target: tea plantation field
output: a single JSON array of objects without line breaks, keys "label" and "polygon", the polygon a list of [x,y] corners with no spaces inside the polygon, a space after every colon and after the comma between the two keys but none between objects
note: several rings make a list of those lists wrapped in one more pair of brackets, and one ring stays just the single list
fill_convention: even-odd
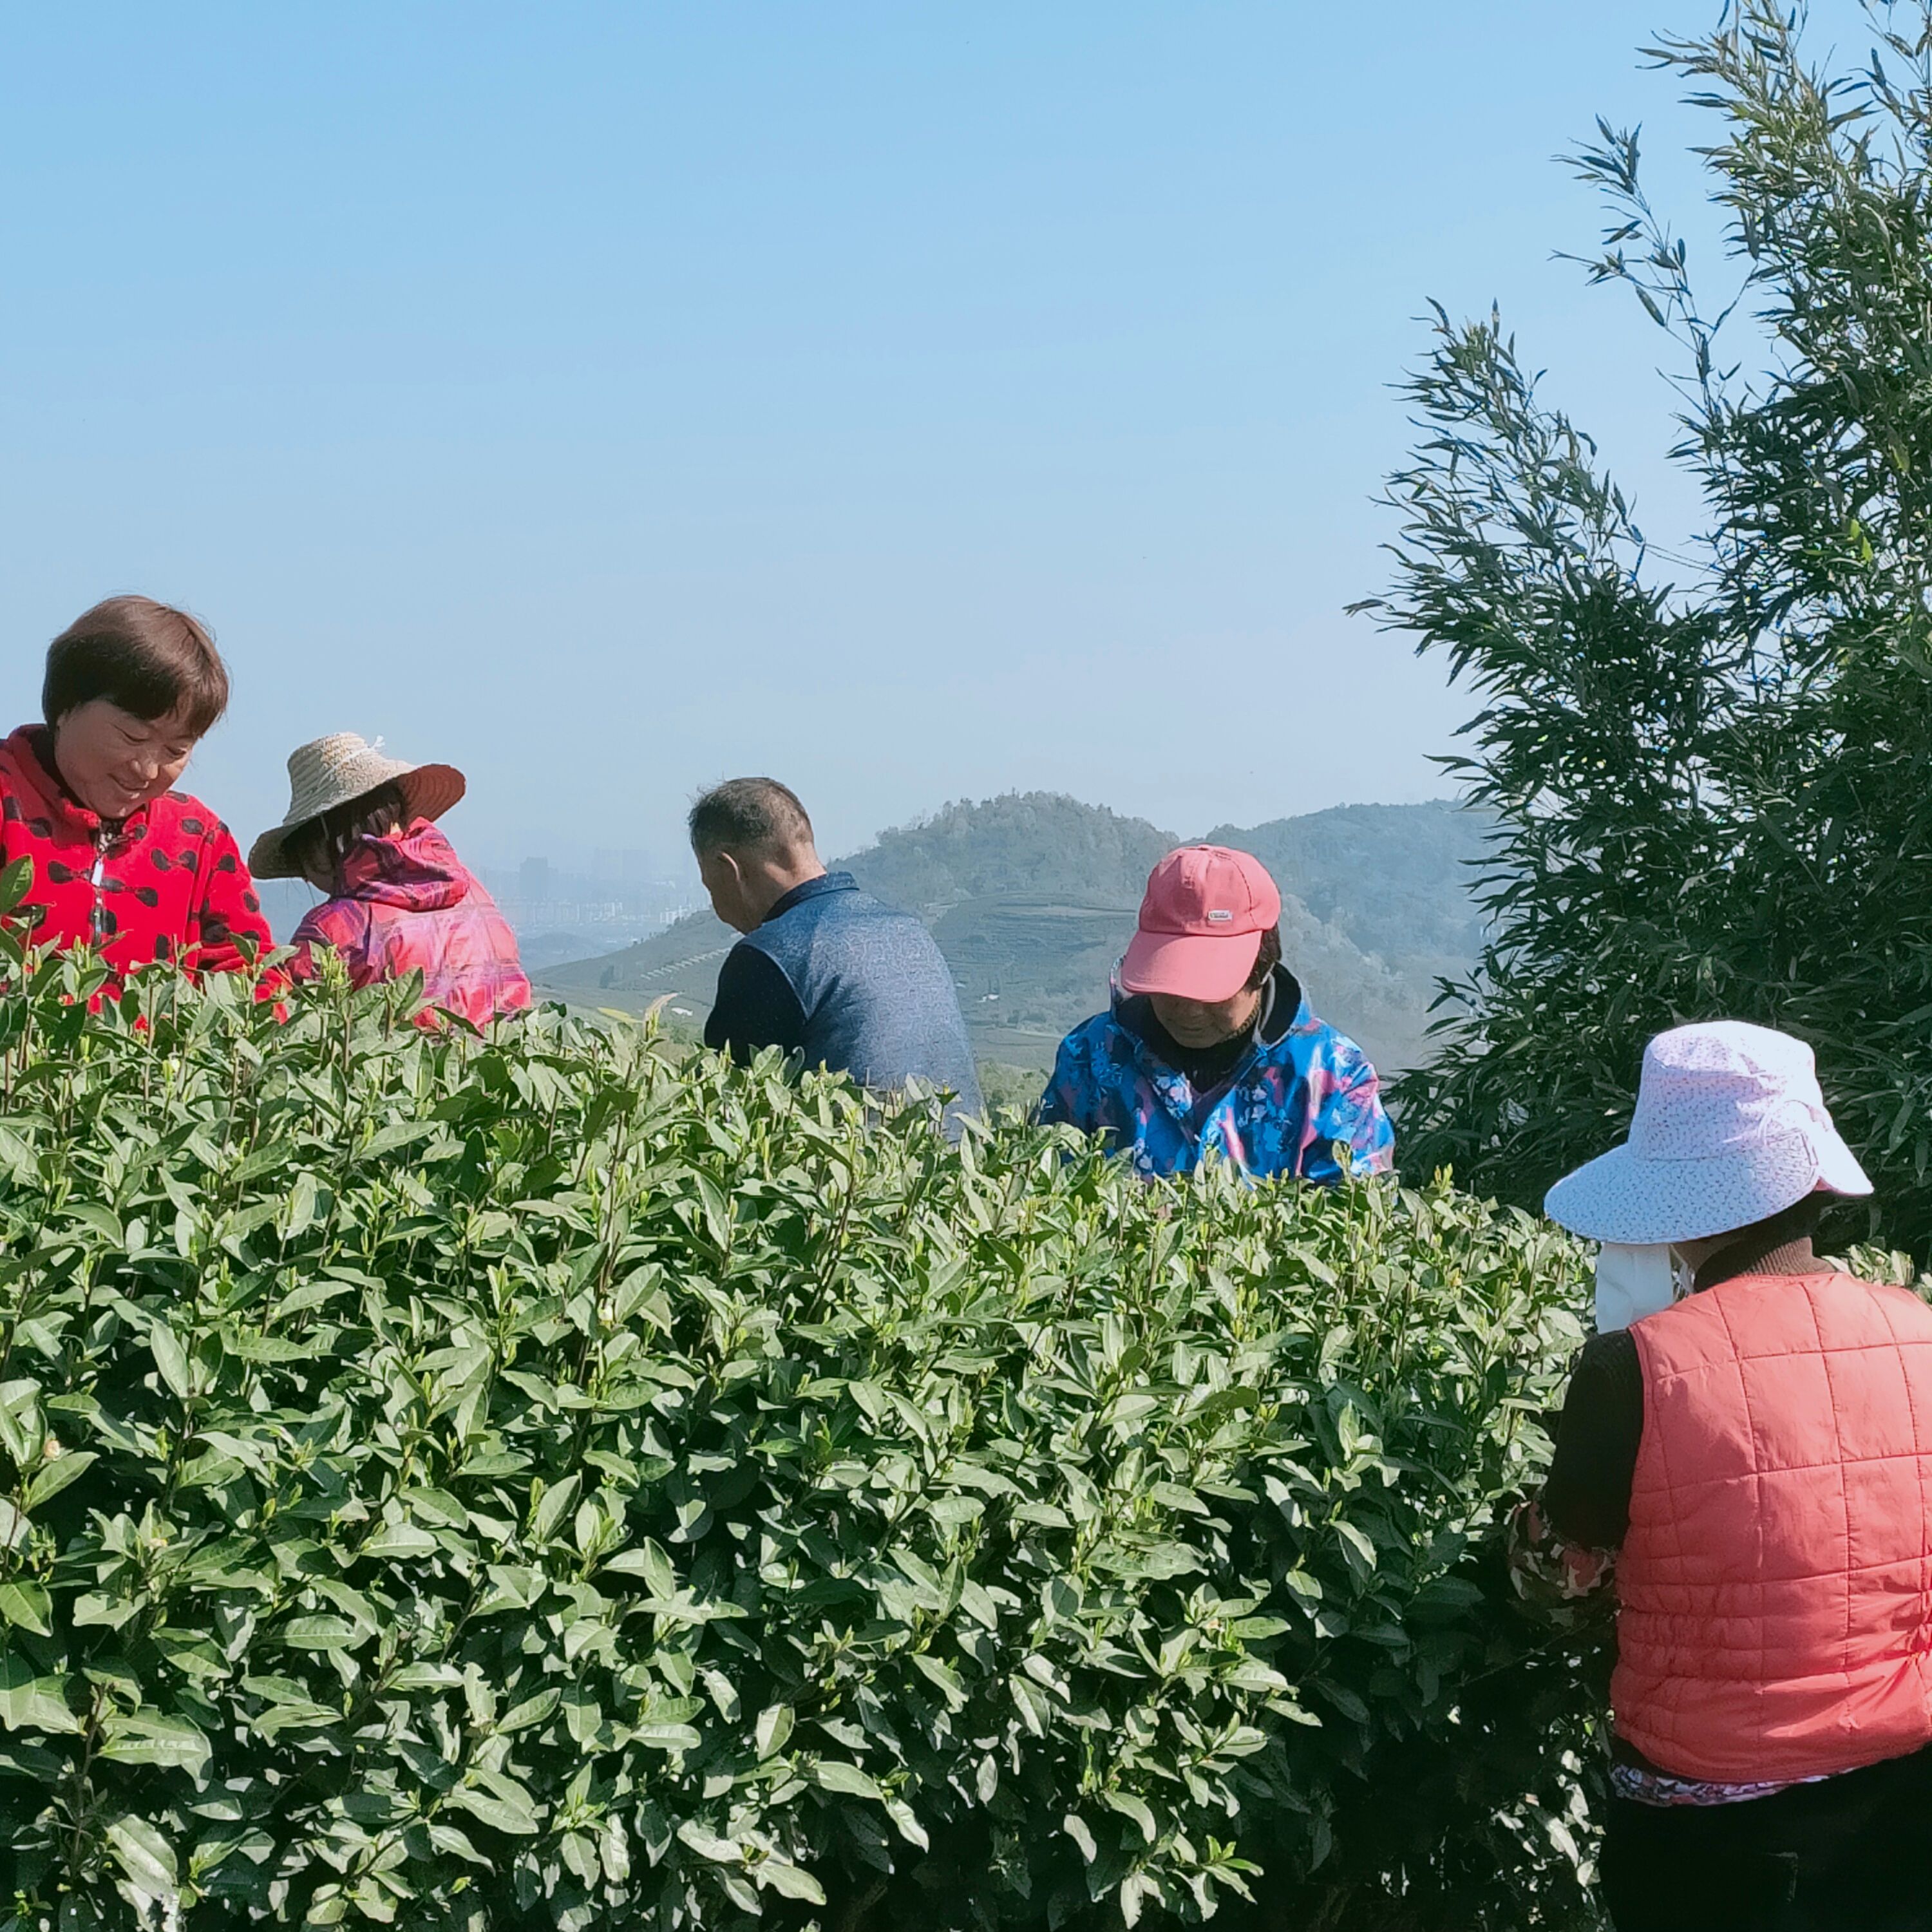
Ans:
[{"label": "tea plantation field", "polygon": [[1540,1420],[1580,1334],[1580,1256],[1559,1234],[1450,1192],[1134,1183],[1068,1136],[1010,1126],[947,1147],[918,1107],[879,1112],[842,1082],[668,1053],[646,1029],[596,1030],[549,1010],[484,1038],[412,1026],[399,995],[320,987],[278,1018],[232,981],[200,991],[161,974],[90,1012],[98,982],[74,962],[40,964],[0,1010],[0,1862],[19,1923],[54,1928],[384,1924],[421,1928],[1048,1928],[1191,1923],[1378,1928],[1587,1924],[1579,1776],[1595,1693],[1565,1639],[1517,1608],[1496,1558],[1498,1517],[1547,1455]]}]

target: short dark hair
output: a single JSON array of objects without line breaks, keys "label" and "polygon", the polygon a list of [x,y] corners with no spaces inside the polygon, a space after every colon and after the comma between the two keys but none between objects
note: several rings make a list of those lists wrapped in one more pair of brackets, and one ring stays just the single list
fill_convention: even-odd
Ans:
[{"label": "short dark hair", "polygon": [[408,802],[399,784],[391,781],[298,825],[283,836],[283,854],[304,878],[317,872],[340,881],[341,862],[356,838],[367,835],[380,836],[398,829],[409,823]]},{"label": "short dark hair", "polygon": [[1243,989],[1245,992],[1260,990],[1282,959],[1282,949],[1279,926],[1264,932],[1253,968]]},{"label": "short dark hair", "polygon": [[143,596],[124,596],[107,598],[86,611],[52,642],[48,650],[42,696],[43,716],[50,726],[84,703],[104,698],[138,718],[152,722],[180,710],[188,728],[198,739],[224,714],[230,697],[227,672],[207,629],[190,614]]},{"label": "short dark hair", "polygon": [[812,824],[800,800],[787,786],[770,777],[746,777],[728,781],[704,792],[692,806],[686,821],[692,850],[700,856],[709,851],[788,849],[813,842]]}]

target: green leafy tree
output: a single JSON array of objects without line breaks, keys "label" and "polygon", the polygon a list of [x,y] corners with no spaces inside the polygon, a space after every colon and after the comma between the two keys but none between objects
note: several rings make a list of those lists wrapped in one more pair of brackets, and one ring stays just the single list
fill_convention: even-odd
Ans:
[{"label": "green leafy tree", "polygon": [[1438,652],[1482,702],[1454,770],[1500,823],[1484,886],[1491,934],[1478,972],[1449,988],[1434,1061],[1401,1084],[1407,1159],[1526,1203],[1622,1129],[1646,1036],[1684,1020],[1733,1016],[1786,1028],[1814,1042],[1832,1106],[1874,1174],[1887,1226],[1922,1250],[1932,1227],[1932,10],[1924,0],[1873,9],[1870,63],[1827,71],[1808,63],[1803,17],[1769,0],[1742,0],[1711,34],[1654,50],[1718,124],[1704,158],[1724,221],[1734,297],[1722,314],[1699,305],[1684,248],[1644,195],[1636,136],[1606,127],[1576,165],[1607,194],[1612,221],[1591,275],[1627,286],[1673,344],[1682,435],[1671,453],[1700,489],[1706,524],[1686,554],[1652,550],[1588,436],[1544,401],[1497,317],[1456,326],[1438,310],[1434,352],[1408,388],[1424,439],[1390,491],[1403,515],[1394,591],[1370,608]]}]

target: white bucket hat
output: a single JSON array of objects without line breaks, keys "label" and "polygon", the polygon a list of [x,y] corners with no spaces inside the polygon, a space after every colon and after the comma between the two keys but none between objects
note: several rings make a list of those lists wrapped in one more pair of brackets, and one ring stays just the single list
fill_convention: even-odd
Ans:
[{"label": "white bucket hat", "polygon": [[1560,1180],[1545,1196],[1545,1213],[1573,1232],[1600,1242],[1643,1246],[1704,1239],[1746,1226],[1794,1205],[1820,1187],[1842,1196],[1869,1196],[1872,1184],[1835,1129],[1823,1102],[1810,1047],[1782,1033],[1744,1022],[1724,1022],[1679,1027],[1654,1036],[1646,1048],[1637,1099],[1627,1142]]},{"label": "white bucket hat", "polygon": [[249,855],[249,870],[257,879],[296,876],[285,849],[288,833],[308,821],[389,783],[399,786],[409,817],[436,820],[460,800],[467,787],[462,772],[444,763],[415,765],[388,758],[356,734],[338,732],[298,746],[287,760],[292,793],[290,807],[280,824],[256,839]]}]

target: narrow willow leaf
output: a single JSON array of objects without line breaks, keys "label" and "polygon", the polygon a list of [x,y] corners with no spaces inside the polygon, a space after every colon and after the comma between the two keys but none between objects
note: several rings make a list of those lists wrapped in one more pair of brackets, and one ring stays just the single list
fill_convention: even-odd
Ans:
[{"label": "narrow willow leaf", "polygon": [[714,1873],[715,1882],[739,1911],[752,1916],[762,1916],[762,1907],[754,1886],[743,1873],[727,1869]]},{"label": "narrow willow leaf", "polygon": [[1118,1896],[1123,1919],[1128,1927],[1138,1926],[1144,1906],[1150,1901],[1156,1904],[1162,1903],[1162,1894],[1160,1883],[1150,1874],[1136,1871],[1121,1881]]},{"label": "narrow willow leaf", "polygon": [[315,1178],[305,1172],[298,1174],[288,1198],[286,1210],[281,1220],[280,1229],[284,1240],[294,1240],[305,1231],[315,1219],[318,1193]]},{"label": "narrow willow leaf", "polygon": [[482,1867],[486,1871],[492,1868],[492,1862],[479,1852],[466,1834],[449,1823],[440,1821],[428,1825],[428,1834],[431,1846],[437,1851],[467,1864]]}]

